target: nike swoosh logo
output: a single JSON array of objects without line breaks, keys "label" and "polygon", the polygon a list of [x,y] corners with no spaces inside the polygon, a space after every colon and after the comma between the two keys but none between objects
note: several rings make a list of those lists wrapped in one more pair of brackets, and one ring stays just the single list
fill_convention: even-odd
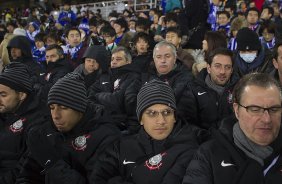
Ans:
[{"label": "nike swoosh logo", "polygon": [[110,82],[102,82],[102,85],[109,83]]},{"label": "nike swoosh logo", "polygon": [[199,97],[200,96],[208,92],[198,92]]},{"label": "nike swoosh logo", "polygon": [[136,162],[130,161],[128,161],[124,160],[123,162],[123,166],[124,165],[135,163]]},{"label": "nike swoosh logo", "polygon": [[224,167],[233,166],[234,164],[229,163],[225,163],[224,160],[221,162],[221,166]]},{"label": "nike swoosh logo", "polygon": [[53,134],[47,134],[48,137],[52,135]]}]

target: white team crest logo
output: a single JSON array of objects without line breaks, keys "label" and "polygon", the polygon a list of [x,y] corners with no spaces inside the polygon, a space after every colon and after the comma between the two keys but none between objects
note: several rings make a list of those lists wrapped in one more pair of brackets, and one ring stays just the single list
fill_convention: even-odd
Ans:
[{"label": "white team crest logo", "polygon": [[114,83],[114,90],[115,90],[119,87],[119,83],[121,79],[117,79]]},{"label": "white team crest logo", "polygon": [[162,165],[163,156],[167,154],[165,153],[161,153],[163,154],[159,154],[152,157],[148,160],[145,162],[145,166],[149,168],[151,170],[159,169]]},{"label": "white team crest logo", "polygon": [[89,136],[91,135],[84,135],[77,137],[73,142],[72,140],[72,145],[75,150],[84,151],[87,146],[87,138],[91,137]]},{"label": "white team crest logo", "polygon": [[227,99],[229,104],[232,104],[233,100],[233,96],[231,92],[229,91],[228,99]]},{"label": "white team crest logo", "polygon": [[23,122],[26,120],[24,119],[20,119],[18,120],[11,125],[10,126],[10,130],[15,133],[17,132],[21,132],[23,129]]},{"label": "white team crest logo", "polygon": [[51,73],[48,73],[45,78],[46,81],[49,81]]}]

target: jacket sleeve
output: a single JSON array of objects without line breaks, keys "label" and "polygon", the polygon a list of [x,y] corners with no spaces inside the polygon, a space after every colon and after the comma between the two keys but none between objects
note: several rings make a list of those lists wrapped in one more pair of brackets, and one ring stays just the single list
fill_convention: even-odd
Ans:
[{"label": "jacket sleeve", "polygon": [[93,171],[90,177],[90,183],[101,184],[114,184],[112,183],[119,184],[130,184],[129,182],[125,181],[121,175],[120,171],[119,160],[119,154],[118,143],[120,142],[115,142],[115,143],[109,146],[99,157],[94,166]]},{"label": "jacket sleeve", "polygon": [[182,184],[213,184],[212,173],[212,169],[210,165],[209,160],[210,159],[207,153],[207,148],[202,145],[198,150],[189,164],[184,177],[183,182]]},{"label": "jacket sleeve", "polygon": [[198,107],[196,98],[194,95],[191,84],[189,83],[188,83],[182,93],[182,94],[177,102],[177,114],[188,122],[192,124],[197,124],[198,120]]}]

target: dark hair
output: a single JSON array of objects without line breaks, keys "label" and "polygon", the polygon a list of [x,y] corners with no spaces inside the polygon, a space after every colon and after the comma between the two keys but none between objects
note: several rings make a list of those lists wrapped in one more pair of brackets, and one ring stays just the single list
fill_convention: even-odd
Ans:
[{"label": "dark hair", "polygon": [[124,32],[128,31],[128,26],[127,21],[123,18],[118,18],[117,21],[116,19],[114,23],[119,25],[123,28],[125,29]]},{"label": "dark hair", "polygon": [[212,64],[213,60],[216,55],[221,55],[228,56],[230,57],[232,62],[232,67],[233,65],[233,52],[230,50],[226,48],[220,47],[212,51],[211,52],[208,58],[207,62],[210,66]]},{"label": "dark hair", "polygon": [[150,28],[150,23],[151,25],[150,20],[147,19],[142,17],[138,17],[137,21],[136,22],[136,27],[139,27],[144,30],[149,30]]},{"label": "dark hair", "polygon": [[45,33],[41,33],[41,32],[37,34],[34,38],[35,42],[39,41],[44,42],[46,34]]},{"label": "dark hair", "polygon": [[168,29],[167,27],[166,34],[170,32],[172,32],[176,34],[178,34],[176,35],[180,38],[182,38],[182,33],[180,29],[176,27],[169,27]]},{"label": "dark hair", "polygon": [[274,9],[272,7],[268,6],[262,8],[264,9],[268,9],[268,14],[271,14],[271,17],[269,18],[272,18],[274,14]]},{"label": "dark hair", "polygon": [[226,11],[218,11],[217,13],[217,17],[218,16],[222,14],[226,15],[229,20],[230,16],[230,13]]},{"label": "dark hair", "polygon": [[282,41],[281,40],[279,41],[275,44],[275,46],[273,50],[273,58],[277,60],[278,58],[278,49],[281,45],[282,47]]},{"label": "dark hair", "polygon": [[223,32],[217,31],[207,31],[205,34],[204,38],[207,42],[208,46],[208,50],[205,53],[205,59],[208,60],[208,57],[211,51],[212,51],[219,47],[227,48],[227,42],[226,37]]},{"label": "dark hair", "polygon": [[89,26],[93,26],[97,27],[97,21],[95,17],[93,17],[89,19]]},{"label": "dark hair", "polygon": [[77,27],[73,27],[68,29],[67,30],[65,33],[65,37],[68,37],[70,31],[77,31],[79,34],[81,38],[81,33],[79,29]]},{"label": "dark hair", "polygon": [[50,38],[56,41],[56,42],[59,41],[60,41],[60,40],[56,32],[52,31],[48,33],[45,37],[45,41],[48,39],[46,38]]},{"label": "dark hair", "polygon": [[178,18],[177,14],[173,12],[170,12],[166,14],[164,20],[165,23],[170,21],[174,21],[174,22],[178,23]]},{"label": "dark hair", "polygon": [[228,7],[229,8],[234,12],[236,9],[236,5],[235,5],[231,3],[227,3],[224,8],[225,11]]},{"label": "dark hair", "polygon": [[239,81],[235,86],[233,92],[233,102],[236,103],[240,103],[242,96],[246,87],[251,85],[261,87],[266,89],[270,87],[275,86],[277,87],[280,93],[280,99],[281,97],[281,87],[280,83],[268,74],[264,73],[251,73],[242,77]]},{"label": "dark hair", "polygon": [[16,22],[15,24],[13,21],[10,21],[6,23],[6,27],[11,26],[15,28],[17,28]]},{"label": "dark hair", "polygon": [[265,29],[270,33],[275,34],[276,30],[276,24],[270,20],[267,20],[263,22],[260,27],[259,31],[259,35],[263,35],[262,34]]},{"label": "dark hair", "polygon": [[245,16],[246,14],[246,18],[247,17],[250,11],[256,11],[258,13],[258,17],[260,17],[260,11],[255,7],[251,7],[253,8],[250,8],[247,10]]},{"label": "dark hair", "polygon": [[103,34],[107,34],[112,37],[114,37],[116,34],[114,28],[111,26],[103,26],[100,30],[100,34],[102,35]]},{"label": "dark hair", "polygon": [[63,56],[64,55],[64,51],[63,51],[62,47],[56,44],[51,44],[53,45],[50,45],[46,48],[45,52],[46,50],[46,52],[51,50],[56,49],[57,53],[59,56]]},{"label": "dark hair", "polygon": [[149,44],[150,42],[150,38],[148,34],[143,32],[140,32],[136,34],[132,39],[133,45],[137,45],[136,44],[140,38],[141,39],[142,39]]}]

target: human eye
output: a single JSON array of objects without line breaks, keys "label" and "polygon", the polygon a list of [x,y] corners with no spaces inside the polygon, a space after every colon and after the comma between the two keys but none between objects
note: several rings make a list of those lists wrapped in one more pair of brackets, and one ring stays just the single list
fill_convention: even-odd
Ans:
[{"label": "human eye", "polygon": [[273,107],[269,108],[269,113],[276,113],[281,112],[281,107]]},{"label": "human eye", "polygon": [[146,114],[150,117],[156,117],[157,116],[157,112],[152,110],[148,110],[150,111],[146,111]]},{"label": "human eye", "polygon": [[166,116],[170,116],[173,112],[173,110],[167,109],[163,111],[162,110],[162,115],[168,117]]},{"label": "human eye", "polygon": [[263,108],[258,106],[248,106],[247,108],[250,112],[254,113],[258,113],[262,112]]}]

